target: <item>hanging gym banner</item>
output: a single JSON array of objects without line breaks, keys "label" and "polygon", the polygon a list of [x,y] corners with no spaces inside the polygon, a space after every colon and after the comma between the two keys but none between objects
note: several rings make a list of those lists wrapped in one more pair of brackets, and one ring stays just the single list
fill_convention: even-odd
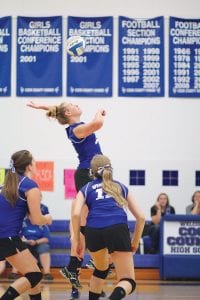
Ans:
[{"label": "hanging gym banner", "polygon": [[80,36],[84,38],[86,45],[85,52],[80,56],[71,56],[67,53],[67,96],[80,97],[112,97],[112,80],[113,46],[113,17],[75,17],[69,16],[68,20],[67,37],[76,36]]},{"label": "hanging gym banner", "polygon": [[169,28],[169,97],[200,97],[200,19],[187,19],[172,17],[170,17]]},{"label": "hanging gym banner", "polygon": [[162,16],[151,19],[132,19],[120,16],[119,19],[119,80],[118,95],[122,97],[159,97],[164,96],[164,19]]},{"label": "hanging gym banner", "polygon": [[62,16],[57,16],[55,17],[18,17],[17,20],[17,96],[25,97],[30,96],[30,97],[47,96],[62,96]]},{"label": "hanging gym banner", "polygon": [[0,96],[4,97],[6,96],[10,96],[11,94],[11,18],[9,15],[8,17],[4,17],[0,18],[0,66],[1,64],[0,71]]}]

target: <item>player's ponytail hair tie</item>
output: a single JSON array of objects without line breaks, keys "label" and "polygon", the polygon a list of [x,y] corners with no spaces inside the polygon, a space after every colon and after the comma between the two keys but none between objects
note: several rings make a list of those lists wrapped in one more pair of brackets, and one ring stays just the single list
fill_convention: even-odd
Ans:
[{"label": "player's ponytail hair tie", "polygon": [[97,168],[97,174],[101,176],[102,176],[103,172],[105,169],[109,169],[112,170],[112,168],[110,164],[107,164],[103,166]]},{"label": "player's ponytail hair tie", "polygon": [[9,168],[13,174],[14,173],[16,172],[14,165],[14,162],[12,158],[10,161]]}]

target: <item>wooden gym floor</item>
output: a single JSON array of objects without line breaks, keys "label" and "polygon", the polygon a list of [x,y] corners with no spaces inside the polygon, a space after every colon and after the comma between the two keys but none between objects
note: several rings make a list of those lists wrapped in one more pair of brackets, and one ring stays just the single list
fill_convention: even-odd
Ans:
[{"label": "wooden gym floor", "polygon": [[[200,281],[162,281],[154,278],[152,279],[137,279],[137,288],[134,294],[126,297],[125,299],[140,300],[200,300]],[[42,281],[42,300],[65,300],[69,299],[71,289],[70,285],[67,280],[58,275],[59,269],[54,270],[53,274],[55,278],[52,282]],[[85,271],[82,275],[81,280],[82,286],[80,300],[88,300],[88,292],[89,278],[90,272]],[[114,276],[106,281],[104,290],[108,296],[112,290],[116,281]],[[0,297],[4,291],[12,281],[4,277],[0,279]],[[23,296],[18,297],[17,300],[28,300],[29,298],[27,294],[23,294]],[[136,274],[136,278],[142,276],[137,276],[137,271]],[[107,298],[101,298],[102,300]]]}]

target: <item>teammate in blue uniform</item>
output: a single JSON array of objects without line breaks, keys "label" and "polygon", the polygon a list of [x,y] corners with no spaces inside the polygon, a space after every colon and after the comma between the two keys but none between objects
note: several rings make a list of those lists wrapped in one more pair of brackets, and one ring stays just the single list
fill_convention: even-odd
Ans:
[{"label": "teammate in blue uniform", "polygon": [[[68,125],[65,130],[68,138],[71,142],[78,156],[79,164],[75,173],[75,184],[77,192],[87,183],[92,180],[89,173],[90,163],[94,155],[98,154],[102,154],[101,148],[99,143],[96,137],[95,132],[100,129],[103,125],[104,121],[105,111],[101,109],[97,111],[94,117],[90,122],[86,123],[80,121],[81,116],[82,112],[79,106],[68,102],[64,102],[59,105],[47,105],[35,104],[34,102],[30,102],[26,105],[35,109],[39,109],[47,111],[46,113],[47,117],[54,118],[62,125]],[[68,266],[61,269],[61,274],[65,277],[69,279],[73,287],[71,299],[75,299],[79,297],[77,289],[81,287],[80,283],[78,279],[78,271],[81,267],[84,254],[84,250],[82,253],[82,259],[78,260],[71,248],[71,253],[70,260]],[[86,205],[82,212],[81,227],[82,225],[82,233],[84,233],[84,228],[86,220],[87,213],[87,209]],[[71,237],[74,235],[71,229]],[[84,236],[82,236],[83,242],[84,240]],[[72,204],[72,211],[73,209],[73,202]]]},{"label": "teammate in blue uniform", "polygon": [[30,290],[30,300],[41,300],[40,282],[42,278],[42,275],[33,256],[22,241],[20,237],[20,232],[22,228],[22,224],[25,216],[28,213],[32,223],[40,225],[50,224],[52,220],[50,214],[42,215],[40,208],[40,191],[36,182],[31,179],[32,174],[35,172],[35,162],[30,152],[26,150],[21,150],[12,155],[10,163],[10,168],[5,177],[5,181],[0,193],[0,260],[4,260],[8,261],[10,265],[17,269],[23,276],[15,281],[0,298],[2,300],[11,300],[17,298],[18,296],[26,291]]},{"label": "teammate in blue uniform", "polygon": [[[118,282],[110,296],[109,299],[114,300],[118,300],[123,299],[126,295],[130,294],[134,291],[136,286],[133,262],[133,252],[137,250],[144,226],[145,220],[144,215],[131,193],[125,185],[114,180],[112,176],[112,167],[109,158],[103,155],[95,155],[91,162],[91,171],[95,179],[84,186],[78,193],[76,198],[72,215],[72,223],[74,234],[72,241],[72,246],[75,250],[77,257],[81,258],[82,249],[84,246],[80,237],[80,227],[81,211],[86,203],[89,212],[88,213],[85,234],[86,245],[89,250],[95,265],[95,269],[91,278],[89,294],[89,300],[98,300],[100,297],[104,281],[107,275],[109,268],[108,254],[110,253],[113,262],[115,266]],[[136,224],[134,233],[132,239],[130,237],[127,218],[127,208],[136,219]]]}]

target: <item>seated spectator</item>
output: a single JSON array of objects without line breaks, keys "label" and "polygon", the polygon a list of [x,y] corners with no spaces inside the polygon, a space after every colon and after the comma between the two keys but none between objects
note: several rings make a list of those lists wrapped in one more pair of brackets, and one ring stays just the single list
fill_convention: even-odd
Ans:
[{"label": "seated spectator", "polygon": [[165,193],[160,193],[157,198],[156,203],[151,208],[151,224],[148,226],[147,233],[151,238],[152,240],[152,246],[149,252],[150,254],[154,254],[159,253],[160,235],[160,222],[162,217],[167,214],[175,214],[175,210],[174,207],[170,206],[169,202],[169,198],[167,194]]},{"label": "seated spectator", "polygon": [[200,215],[200,191],[196,191],[192,196],[192,204],[188,205],[186,208],[186,214]]},{"label": "seated spectator", "polygon": [[44,225],[40,226],[36,225],[32,225],[32,224],[28,218],[27,217],[24,221],[22,231],[23,240],[28,244],[28,248],[40,263],[43,269],[44,276],[43,278],[47,280],[53,280],[53,277],[50,272],[51,259],[50,254],[50,248],[49,241],[50,237],[49,230],[48,226]]}]

